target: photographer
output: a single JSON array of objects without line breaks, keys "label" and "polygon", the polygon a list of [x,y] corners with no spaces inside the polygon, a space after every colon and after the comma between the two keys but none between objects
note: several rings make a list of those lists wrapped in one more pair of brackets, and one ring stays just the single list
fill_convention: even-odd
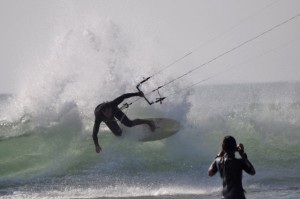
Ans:
[{"label": "photographer", "polygon": [[[255,170],[253,166],[247,157],[247,153],[244,153],[244,148],[243,144],[236,145],[236,139],[231,136],[225,136],[223,140],[222,146],[221,150],[211,165],[208,170],[208,175],[211,176],[215,175],[219,171],[221,177],[223,182],[222,198],[227,199],[245,199],[245,192],[242,185],[242,171],[244,171],[251,175],[255,175]],[[235,151],[238,151],[242,159],[235,159]]]}]

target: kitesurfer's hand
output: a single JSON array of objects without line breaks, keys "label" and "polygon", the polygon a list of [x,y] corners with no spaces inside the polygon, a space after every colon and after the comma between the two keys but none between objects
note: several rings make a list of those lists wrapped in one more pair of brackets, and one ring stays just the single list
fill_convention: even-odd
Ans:
[{"label": "kitesurfer's hand", "polygon": [[144,93],[141,91],[139,91],[138,94],[138,96],[143,97],[144,97]]},{"label": "kitesurfer's hand", "polygon": [[100,153],[101,149],[102,150],[100,146],[96,146],[95,151],[96,149],[96,153]]}]

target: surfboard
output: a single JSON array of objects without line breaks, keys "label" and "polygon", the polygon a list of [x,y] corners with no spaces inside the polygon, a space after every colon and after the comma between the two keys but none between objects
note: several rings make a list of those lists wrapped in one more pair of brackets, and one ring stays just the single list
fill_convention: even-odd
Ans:
[{"label": "surfboard", "polygon": [[143,142],[159,140],[164,139],[171,136],[175,134],[180,130],[181,126],[181,124],[177,121],[173,119],[167,118],[147,118],[150,120],[154,121],[156,128],[154,131],[151,131],[148,127],[144,127],[139,137],[139,141],[143,141]]}]

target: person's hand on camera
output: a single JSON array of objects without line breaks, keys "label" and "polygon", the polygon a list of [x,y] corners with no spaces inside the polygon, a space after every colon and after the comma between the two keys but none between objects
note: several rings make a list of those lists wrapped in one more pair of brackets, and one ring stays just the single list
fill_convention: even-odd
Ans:
[{"label": "person's hand on camera", "polygon": [[241,143],[237,145],[237,150],[242,158],[243,158],[245,153],[244,152],[244,147],[242,143]]}]

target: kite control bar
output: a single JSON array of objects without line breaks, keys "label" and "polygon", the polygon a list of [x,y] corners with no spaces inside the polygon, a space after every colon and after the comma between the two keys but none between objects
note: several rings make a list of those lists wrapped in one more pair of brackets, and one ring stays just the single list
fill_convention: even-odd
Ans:
[{"label": "kite control bar", "polygon": [[[153,90],[152,92],[156,91],[157,89],[159,97],[160,98],[156,98],[156,101],[153,102],[152,100],[151,103],[145,95],[143,96],[145,100],[146,100],[149,105],[153,105],[152,104],[160,102],[161,105],[162,103],[162,101],[167,97],[161,97],[161,96],[158,89],[160,88]],[[151,77],[148,77],[146,78],[139,83],[136,87],[139,92],[142,92],[140,88],[141,84],[142,84],[149,80]]]},{"label": "kite control bar", "polygon": [[[142,85],[140,84],[142,84],[150,79],[150,77],[149,77],[145,79],[140,82],[136,87],[139,92],[142,92],[139,87]],[[146,97],[145,95],[143,96],[145,100],[146,100],[149,105],[151,105],[155,102],[150,102]]]}]

